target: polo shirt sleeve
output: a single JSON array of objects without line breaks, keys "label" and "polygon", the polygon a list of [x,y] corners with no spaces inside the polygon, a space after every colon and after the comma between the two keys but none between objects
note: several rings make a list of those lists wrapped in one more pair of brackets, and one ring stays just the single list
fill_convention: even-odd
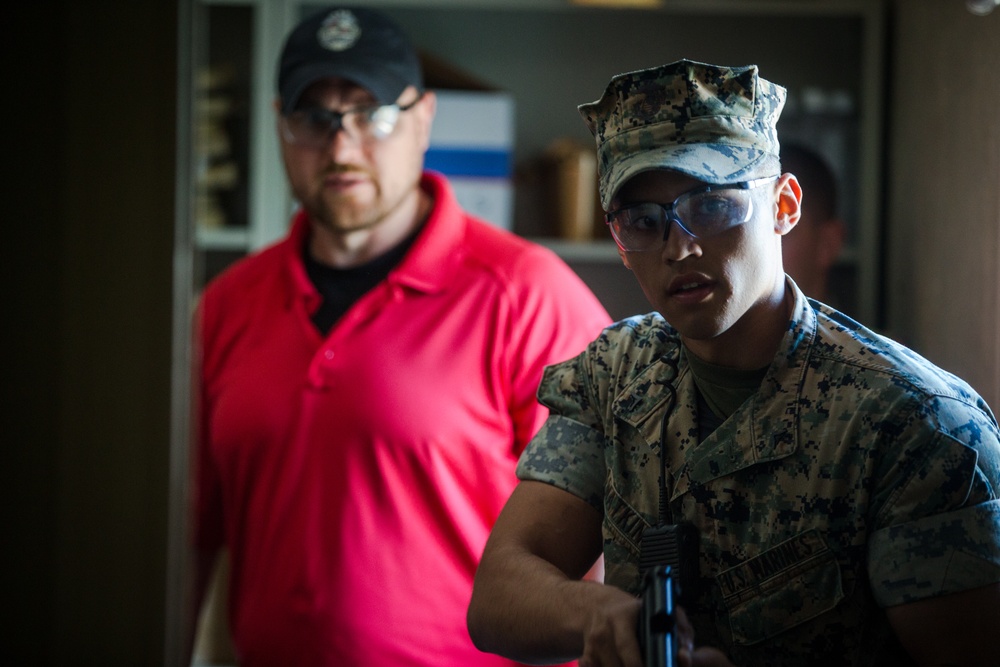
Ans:
[{"label": "polo shirt sleeve", "polygon": [[868,546],[869,575],[875,598],[881,606],[892,606],[979,587],[1000,581],[1000,445],[995,421],[988,413],[957,400],[937,397],[917,422],[928,434],[906,450],[898,467],[903,472],[892,486],[879,492],[889,500],[881,505]]},{"label": "polo shirt sleeve", "polygon": [[542,428],[529,444],[517,463],[517,475],[520,480],[540,481],[561,488],[586,501],[599,511],[603,511],[606,464],[604,453],[606,438],[591,395],[584,366],[586,362],[586,352],[574,359],[546,368],[538,392],[538,400],[550,409],[550,413]]}]

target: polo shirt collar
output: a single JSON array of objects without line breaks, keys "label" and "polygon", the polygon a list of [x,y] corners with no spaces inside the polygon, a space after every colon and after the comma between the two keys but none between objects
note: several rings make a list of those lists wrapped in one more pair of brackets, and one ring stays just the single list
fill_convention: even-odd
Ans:
[{"label": "polo shirt collar", "polygon": [[[387,279],[390,283],[429,293],[441,291],[453,283],[454,276],[465,254],[466,217],[445,177],[435,172],[425,171],[419,184],[431,197],[433,202],[431,211],[411,249],[396,268],[392,270]],[[300,208],[293,217],[290,232],[284,243],[293,291],[310,304],[318,307],[320,295],[306,274],[302,253],[309,231],[308,215]]]},{"label": "polo shirt collar", "polygon": [[428,293],[435,293],[443,290],[454,283],[454,277],[467,251],[464,243],[467,225],[465,214],[458,203],[450,185],[444,176],[427,170],[422,176],[420,186],[431,196],[433,203],[431,211],[411,250],[399,265],[389,274],[388,281]]}]

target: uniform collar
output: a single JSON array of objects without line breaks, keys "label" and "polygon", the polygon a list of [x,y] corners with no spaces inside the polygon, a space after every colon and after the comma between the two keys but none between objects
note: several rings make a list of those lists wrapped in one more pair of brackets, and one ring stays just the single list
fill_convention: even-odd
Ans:
[{"label": "uniform collar", "polygon": [[[676,375],[662,358],[650,365],[619,393],[612,406],[614,414],[640,431],[655,455],[659,456],[660,429],[664,412],[672,403],[672,410],[667,426],[668,431],[666,464],[674,479],[673,496],[684,493],[692,483],[705,483],[755,464],[784,458],[799,448],[800,397],[808,360],[817,332],[817,316],[800,290],[789,281],[788,285],[795,295],[793,314],[779,348],[757,393],[702,443],[697,443],[696,390],[690,369],[679,353],[680,341],[676,338],[666,354],[674,356],[677,366]],[[663,384],[669,384],[677,394],[672,402],[670,392]]]}]

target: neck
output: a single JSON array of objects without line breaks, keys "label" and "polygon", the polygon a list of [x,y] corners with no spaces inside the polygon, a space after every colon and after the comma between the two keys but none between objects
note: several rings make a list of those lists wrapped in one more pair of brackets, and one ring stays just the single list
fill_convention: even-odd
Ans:
[{"label": "neck", "polygon": [[782,279],[779,287],[775,289],[767,299],[756,304],[735,324],[723,333],[709,340],[683,340],[688,350],[704,361],[720,366],[736,369],[749,370],[760,369],[770,364],[787,330],[794,306],[794,293]]},{"label": "neck", "polygon": [[336,229],[310,218],[309,252],[318,263],[337,268],[350,268],[367,263],[391,250],[418,229],[428,217],[433,206],[432,198],[418,186],[390,212],[370,224],[360,228],[348,230]]}]

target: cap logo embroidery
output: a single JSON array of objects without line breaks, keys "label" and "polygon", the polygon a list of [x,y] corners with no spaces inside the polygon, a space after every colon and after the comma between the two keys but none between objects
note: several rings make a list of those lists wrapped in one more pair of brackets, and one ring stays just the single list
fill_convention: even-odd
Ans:
[{"label": "cap logo embroidery", "polygon": [[328,15],[317,32],[317,39],[324,48],[336,52],[343,51],[353,46],[361,36],[361,30],[356,17],[348,10],[335,10]]}]

